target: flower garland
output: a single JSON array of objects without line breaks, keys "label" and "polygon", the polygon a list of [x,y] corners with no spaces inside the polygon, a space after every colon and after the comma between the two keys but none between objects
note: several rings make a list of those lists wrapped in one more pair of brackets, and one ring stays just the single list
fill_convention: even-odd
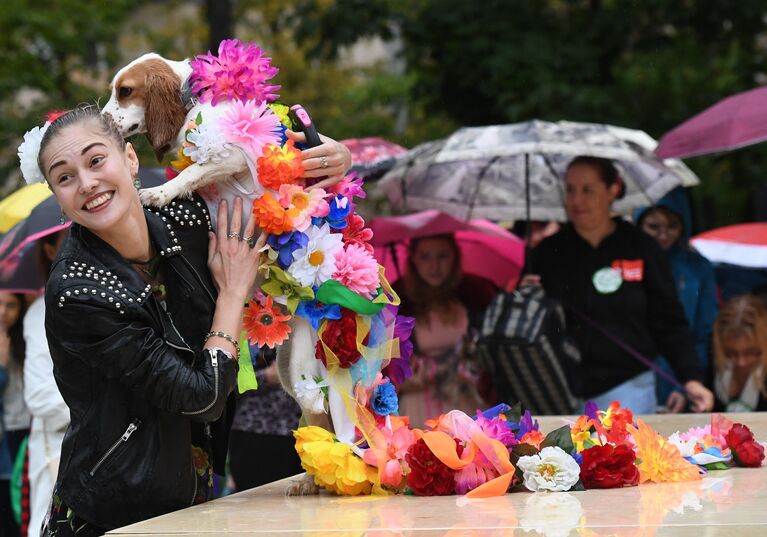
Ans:
[{"label": "flower garland", "polygon": [[[604,411],[587,404],[587,412],[574,422],[543,436],[536,421],[518,405],[513,408],[503,404],[471,417],[455,410],[427,422],[427,430],[409,429],[407,417],[388,416],[374,420],[376,432],[366,432],[365,437],[376,438],[377,446],[369,446],[359,455],[352,451],[346,457],[358,457],[372,470],[367,485],[338,486],[337,480],[325,488],[340,494],[407,493],[422,496],[465,494],[470,497],[487,497],[520,490],[551,492],[634,486],[647,482],[681,482],[699,480],[707,469],[726,469],[733,466],[760,467],[765,459],[764,448],[745,425],[730,423],[722,415],[712,414],[711,424],[682,433],[677,431],[666,440],[641,420],[634,421],[631,412],[615,401]],[[307,455],[305,447],[298,450],[304,469],[323,486],[326,461]],[[725,461],[694,457],[716,445],[717,453],[733,455]],[[373,399],[357,396],[361,406],[373,414],[377,406]],[[294,432],[298,442],[305,442],[309,428],[303,427]],[[379,375],[373,394],[388,383]],[[322,441],[331,442],[334,436],[328,432]]]}]

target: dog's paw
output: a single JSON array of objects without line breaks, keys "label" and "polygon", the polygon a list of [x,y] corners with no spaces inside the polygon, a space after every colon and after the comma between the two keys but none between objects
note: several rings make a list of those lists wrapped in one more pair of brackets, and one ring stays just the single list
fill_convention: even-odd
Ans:
[{"label": "dog's paw", "polygon": [[313,477],[307,473],[303,473],[290,480],[289,484],[286,488],[285,493],[288,496],[294,496],[315,495],[319,494],[320,488],[314,481]]},{"label": "dog's paw", "polygon": [[175,198],[175,193],[170,191],[165,185],[156,187],[139,190],[139,197],[142,205],[156,207],[162,207],[166,205]]}]

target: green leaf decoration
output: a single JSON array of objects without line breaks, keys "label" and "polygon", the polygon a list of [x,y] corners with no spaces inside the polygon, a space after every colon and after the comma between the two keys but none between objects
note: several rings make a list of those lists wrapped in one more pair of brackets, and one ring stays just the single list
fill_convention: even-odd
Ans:
[{"label": "green leaf decoration", "polygon": [[542,448],[547,447],[559,447],[568,454],[573,452],[574,448],[572,440],[571,431],[569,425],[565,425],[549,433],[545,438],[541,445]]}]

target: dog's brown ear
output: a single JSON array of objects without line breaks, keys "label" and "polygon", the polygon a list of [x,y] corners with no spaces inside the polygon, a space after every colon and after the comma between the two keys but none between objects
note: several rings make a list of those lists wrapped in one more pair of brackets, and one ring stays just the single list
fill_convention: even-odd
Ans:
[{"label": "dog's brown ear", "polygon": [[187,111],[181,103],[180,89],[181,81],[175,73],[152,69],[146,75],[144,100],[145,108],[145,121],[147,132],[147,137],[153,148],[158,161],[161,161],[165,153],[169,150],[184,122]]}]

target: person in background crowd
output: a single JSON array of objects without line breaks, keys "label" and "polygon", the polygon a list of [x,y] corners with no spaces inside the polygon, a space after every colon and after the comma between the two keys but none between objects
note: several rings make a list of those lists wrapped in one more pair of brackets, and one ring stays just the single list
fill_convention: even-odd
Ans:
[{"label": "person in background crowd", "polygon": [[2,394],[2,437],[0,444],[0,528],[5,536],[18,536],[20,529],[14,518],[11,505],[10,480],[14,463],[22,441],[29,431],[29,415],[23,400],[23,366],[25,354],[25,344],[23,336],[23,320],[26,309],[24,295],[0,291],[0,378],[0,385],[5,385]]},{"label": "person in background crowd", "polygon": [[563,302],[568,314],[568,326],[582,354],[583,398],[593,400],[603,409],[614,399],[637,414],[652,414],[656,409],[654,373],[626,347],[651,360],[659,350],[668,357],[677,375],[682,381],[696,411],[709,411],[713,405],[713,394],[703,385],[690,332],[675,290],[672,274],[664,255],[654,240],[627,222],[611,217],[611,204],[625,193],[625,187],[615,167],[609,160],[581,155],[570,162],[566,174],[565,207],[570,221],[558,233],[543,240],[533,253],[531,274],[522,279],[522,284],[541,284],[549,295]]},{"label": "person in background crowd", "polygon": [[485,404],[480,393],[480,373],[472,356],[467,355],[467,341],[470,336],[470,327],[481,320],[481,314],[497,291],[492,285],[480,279],[462,276],[460,250],[452,234],[411,239],[409,246],[407,270],[404,277],[393,285],[401,300],[400,314],[415,317],[415,325],[413,333],[414,353],[410,363],[414,374],[400,386],[399,414],[410,416],[411,427],[422,427],[425,421],[452,409],[458,409],[472,415]]},{"label": "person in background crowd", "polygon": [[242,394],[238,399],[230,440],[230,472],[237,491],[242,491],[303,472],[295,447],[295,440],[291,432],[298,427],[301,412],[300,408],[292,397],[282,389],[278,376],[275,351],[268,349],[251,348],[252,356],[258,356],[255,367],[258,389]]},{"label": "person in background crowd", "polygon": [[[704,375],[705,384],[710,386],[713,379],[710,356],[712,327],[718,311],[716,285],[713,266],[708,260],[689,247],[688,242],[691,225],[689,205],[684,189],[679,187],[668,194],[653,207],[636,213],[637,226],[655,239],[666,254],[670,263],[680,301],[694,336],[698,365]],[[666,404],[667,411],[674,413],[682,411],[686,404],[686,398],[668,380],[656,375],[658,401]],[[666,371],[672,373],[671,368],[667,360],[661,356],[656,363]]]},{"label": "person in background crowd", "polygon": [[[41,296],[30,305],[24,318],[24,338],[26,345],[26,357],[24,365],[24,399],[33,419],[28,446],[30,491],[30,517],[28,537],[36,537],[40,535],[43,520],[49,505],[58,470],[61,447],[65,432],[70,420],[69,410],[60,393],[53,376],[53,365],[45,332],[45,298]],[[38,263],[42,274],[48,275],[53,261],[66,235],[63,230],[37,239]]]},{"label": "person in background crowd", "polygon": [[713,347],[714,345],[716,410],[730,412],[767,411],[767,382],[765,378],[767,371],[767,309],[760,299],[751,295],[743,295],[729,300],[722,308],[714,324]]}]

